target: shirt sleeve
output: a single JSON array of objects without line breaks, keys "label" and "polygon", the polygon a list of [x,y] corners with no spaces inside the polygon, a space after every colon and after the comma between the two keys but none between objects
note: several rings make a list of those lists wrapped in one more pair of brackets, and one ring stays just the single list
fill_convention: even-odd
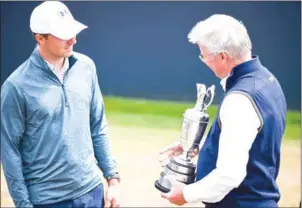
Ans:
[{"label": "shirt sleeve", "polygon": [[22,159],[19,151],[20,147],[20,143],[24,130],[24,107],[22,99],[20,94],[14,86],[10,82],[5,82],[1,89],[1,161],[4,173],[9,191],[12,198],[14,202],[16,207],[33,207],[29,199],[29,196],[26,184],[25,183],[23,174],[22,169]]},{"label": "shirt sleeve", "polygon": [[90,118],[90,125],[93,144],[95,156],[98,162],[98,166],[99,166],[103,173],[105,178],[117,172],[117,166],[115,161],[112,156],[111,151],[110,143],[108,133],[108,124],[105,113],[105,108],[103,99],[101,91],[99,85],[97,76],[96,71],[94,71],[93,80],[93,87],[92,85],[93,90],[91,103]]},{"label": "shirt sleeve", "polygon": [[185,200],[190,203],[199,202],[201,201],[211,203],[219,202],[233,189],[239,186],[242,182],[246,175],[246,168],[249,157],[249,151],[255,139],[261,124],[261,120],[252,102],[248,96],[240,93],[230,93],[224,100],[220,109],[221,131],[219,142],[219,148],[218,157],[215,169],[198,182],[191,184],[185,187],[183,192]]}]

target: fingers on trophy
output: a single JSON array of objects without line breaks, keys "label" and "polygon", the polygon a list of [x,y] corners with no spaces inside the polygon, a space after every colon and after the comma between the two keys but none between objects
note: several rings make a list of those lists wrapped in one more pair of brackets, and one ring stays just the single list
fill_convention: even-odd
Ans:
[{"label": "fingers on trophy", "polygon": [[183,150],[182,154],[171,158],[167,165],[163,167],[163,171],[160,174],[160,178],[155,181],[155,187],[160,191],[166,193],[170,191],[171,187],[171,183],[164,177],[171,176],[175,177],[177,181],[187,184],[190,184],[194,182],[196,174],[195,175],[196,166],[192,160],[192,153],[196,153],[196,149],[198,149],[209,122],[209,116],[206,111],[212,102],[214,97],[215,91],[215,86],[213,85],[208,88],[203,84],[197,83],[197,100],[195,106],[192,108],[187,109],[183,115],[183,119],[181,131],[181,136],[179,142]]}]

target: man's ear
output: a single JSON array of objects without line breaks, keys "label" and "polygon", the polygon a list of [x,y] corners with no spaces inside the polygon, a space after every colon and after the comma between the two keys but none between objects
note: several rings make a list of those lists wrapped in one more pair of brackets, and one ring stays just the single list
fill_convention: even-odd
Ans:
[{"label": "man's ear", "polygon": [[221,54],[220,52],[221,58],[223,61],[227,61],[229,58],[229,56],[224,52],[222,52]]},{"label": "man's ear", "polygon": [[33,35],[35,39],[39,45],[44,43],[45,41],[46,40],[47,40],[48,35],[44,34],[34,34],[33,32]]}]

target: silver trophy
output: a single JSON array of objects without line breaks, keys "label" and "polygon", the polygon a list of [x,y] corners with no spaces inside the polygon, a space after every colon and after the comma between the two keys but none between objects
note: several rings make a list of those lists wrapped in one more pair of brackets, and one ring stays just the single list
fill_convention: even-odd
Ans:
[{"label": "silver trophy", "polygon": [[207,89],[204,84],[197,84],[197,100],[194,108],[187,109],[183,115],[183,121],[182,125],[180,143],[184,151],[181,155],[172,158],[169,162],[164,168],[163,172],[161,172],[160,177],[155,183],[155,187],[162,192],[166,193],[170,191],[171,185],[169,181],[164,176],[170,175],[175,176],[176,180],[183,183],[188,184],[193,183],[195,179],[196,173],[195,175],[196,166],[193,162],[189,155],[197,146],[198,148],[200,144],[209,122],[209,116],[206,111],[206,110],[213,100],[215,91],[215,86],[213,85]]}]

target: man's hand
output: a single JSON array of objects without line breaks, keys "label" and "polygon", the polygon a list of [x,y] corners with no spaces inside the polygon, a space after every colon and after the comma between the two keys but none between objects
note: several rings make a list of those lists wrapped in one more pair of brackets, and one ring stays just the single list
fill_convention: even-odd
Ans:
[{"label": "man's hand", "polygon": [[[166,166],[169,163],[170,159],[183,153],[183,149],[181,145],[178,140],[178,142],[172,144],[163,149],[159,152],[160,156],[160,157],[159,161],[162,167]],[[189,156],[192,158],[196,156],[199,152],[199,147],[197,146],[191,151],[189,151]]]},{"label": "man's hand", "polygon": [[121,199],[120,194],[120,185],[117,179],[111,179],[106,182],[108,182],[108,186],[107,191],[105,197],[105,207],[107,208],[111,208],[120,207],[120,203]]},{"label": "man's hand", "polygon": [[179,182],[174,178],[176,177],[170,176],[166,176],[165,179],[167,179],[171,184],[171,188],[170,192],[166,193],[161,193],[161,197],[166,199],[169,200],[170,203],[173,204],[180,206],[185,204],[186,203],[187,203],[185,199],[184,200],[183,190],[186,185],[186,184]]}]

